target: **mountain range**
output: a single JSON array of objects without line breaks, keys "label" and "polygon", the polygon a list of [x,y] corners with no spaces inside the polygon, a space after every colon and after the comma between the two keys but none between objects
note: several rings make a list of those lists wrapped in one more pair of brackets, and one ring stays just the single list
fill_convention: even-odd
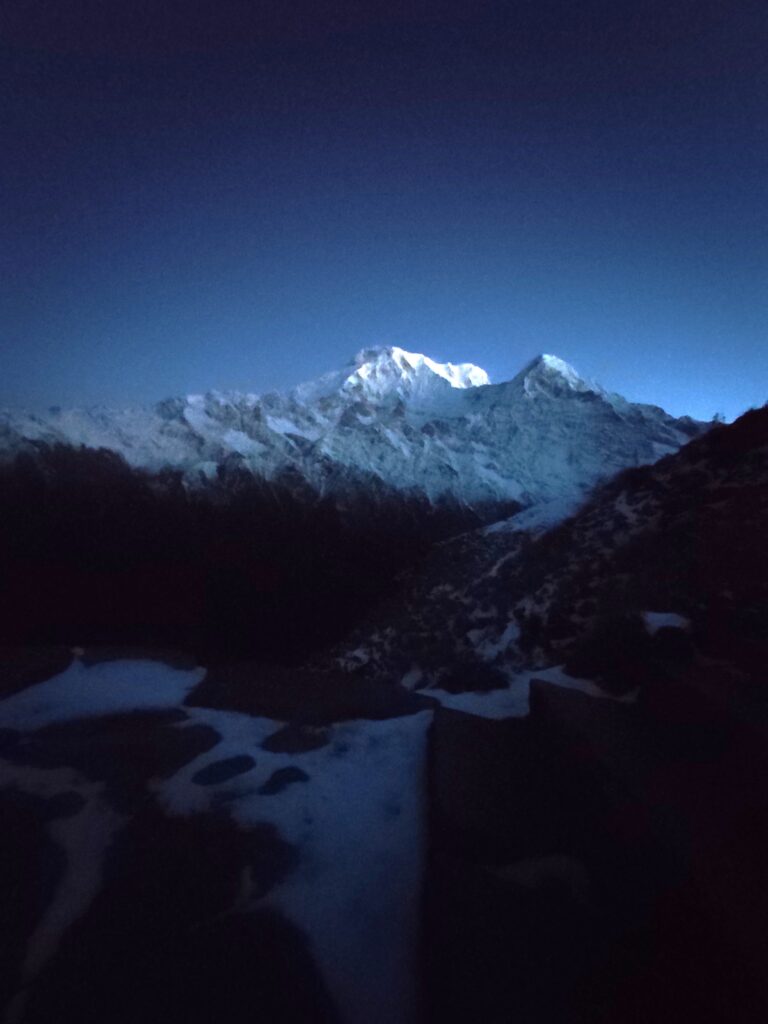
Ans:
[{"label": "mountain range", "polygon": [[656,406],[633,403],[581,378],[571,366],[553,355],[539,355],[510,381],[492,385],[485,371],[471,364],[442,363],[397,347],[363,350],[346,366],[284,393],[253,394],[212,392],[165,400],[155,405],[118,410],[53,408],[44,414],[0,412],[0,450],[7,454],[37,446],[60,444],[110,449],[134,467],[155,471],[171,468],[180,471],[189,486],[215,478],[223,467],[243,469],[268,480],[301,482],[321,495],[343,496],[377,482],[397,491],[424,495],[432,502],[448,499],[475,506],[502,501],[527,504],[578,499],[598,480],[628,466],[652,462],[700,434],[707,426],[688,417],[674,418]]}]

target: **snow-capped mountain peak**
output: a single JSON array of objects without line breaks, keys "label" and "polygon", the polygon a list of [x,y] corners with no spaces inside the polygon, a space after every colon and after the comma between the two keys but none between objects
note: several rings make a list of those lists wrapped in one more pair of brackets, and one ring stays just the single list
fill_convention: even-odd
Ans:
[{"label": "snow-capped mountain peak", "polygon": [[490,384],[489,377],[483,369],[470,363],[458,364],[436,362],[423,354],[410,352],[397,346],[362,349],[346,367],[299,386],[291,392],[293,398],[303,404],[342,395],[378,403],[401,400],[407,403],[428,401],[430,394],[443,395],[448,388],[461,389]]},{"label": "snow-capped mountain peak", "polygon": [[421,354],[390,346],[361,350],[347,365],[286,393],[252,394],[211,392],[162,402],[153,407],[121,410],[71,410],[39,416],[9,413],[0,415],[0,453],[8,455],[28,445],[61,443],[113,449],[134,465],[154,470],[177,467],[190,483],[216,475],[221,463],[234,464],[268,479],[284,477],[286,473],[325,494],[341,494],[379,482],[395,490],[475,504],[507,500],[531,504],[578,497],[598,479],[627,466],[656,461],[705,429],[687,418],[675,419],[657,408],[629,402],[581,378],[573,367],[554,355],[540,355],[510,382],[492,385],[484,370],[472,364],[441,363]]},{"label": "snow-capped mountain peak", "polygon": [[598,386],[583,379],[569,363],[552,354],[540,354],[527,365],[512,381],[512,385],[520,388],[526,395],[533,397],[543,391],[559,390],[563,388],[581,392],[588,391],[603,392]]},{"label": "snow-capped mountain peak", "polygon": [[418,377],[428,378],[432,374],[446,381],[454,388],[464,388],[489,384],[490,380],[485,370],[471,363],[454,364],[436,362],[424,354],[410,352],[396,346],[388,346],[383,348],[363,349],[356,355],[354,362],[359,376],[363,379],[369,380],[374,377],[380,377],[386,380],[398,377],[402,380],[411,380]]}]

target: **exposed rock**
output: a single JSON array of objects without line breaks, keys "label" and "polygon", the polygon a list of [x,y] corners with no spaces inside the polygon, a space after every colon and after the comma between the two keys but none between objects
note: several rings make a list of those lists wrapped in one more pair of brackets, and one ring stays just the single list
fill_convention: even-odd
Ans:
[{"label": "exposed rock", "polygon": [[108,794],[116,806],[130,808],[143,800],[149,779],[169,777],[185,764],[216,745],[221,737],[208,725],[197,724],[175,727],[188,716],[179,708],[158,711],[135,711],[53,724],[21,736],[5,756],[17,763],[27,763],[46,768],[68,766],[76,769],[88,778],[105,782]]},{"label": "exposed rock", "polygon": [[263,795],[274,795],[279,793],[295,782],[304,782],[309,780],[310,776],[301,769],[295,766],[287,766],[287,767],[276,770],[264,784],[259,788],[258,792]]},{"label": "exposed rock", "polygon": [[209,763],[192,776],[192,783],[203,786],[217,785],[249,771],[256,763],[255,759],[249,755],[237,755],[232,757]]},{"label": "exposed rock", "polygon": [[768,997],[761,932],[768,913],[768,720],[759,705],[746,706],[743,688],[729,685],[728,666],[693,666],[648,685],[637,705],[624,705],[535,680],[532,684],[530,717],[517,722],[490,723],[444,709],[436,714],[430,752],[430,853],[427,880],[425,953],[429,1021],[469,1020],[619,1024],[675,1018],[718,1024],[733,1020],[756,1024],[766,1018]]},{"label": "exposed rock", "polygon": [[261,745],[263,749],[275,753],[285,753],[298,754],[321,748],[330,742],[330,732],[328,728],[320,726],[304,726],[296,724],[288,724],[266,738]]},{"label": "exposed rock", "polygon": [[74,790],[66,790],[55,794],[46,801],[44,810],[46,818],[51,819],[74,817],[84,808],[86,801],[83,795]]},{"label": "exposed rock", "polygon": [[46,827],[49,811],[44,800],[8,789],[0,792],[0,815],[2,822],[0,833],[0,952],[0,1015],[19,983],[28,940],[41,920],[65,869],[65,856],[48,835]]},{"label": "exposed rock", "polygon": [[185,703],[190,705],[234,710],[295,723],[304,726],[320,726],[340,721],[356,719],[384,719],[412,714],[435,705],[435,700],[411,693],[401,687],[383,682],[357,678],[340,672],[328,674],[298,669],[242,663],[237,665],[213,667],[189,695]]},{"label": "exposed rock", "polygon": [[[462,686],[456,667],[480,659],[491,668],[512,672],[567,662],[574,674],[586,676],[617,693],[632,690],[697,651],[714,657],[738,660],[758,686],[768,653],[768,407],[748,412],[732,425],[715,428],[652,465],[630,468],[603,482],[558,525],[530,523],[526,513],[486,530],[462,534],[435,547],[423,564],[412,570],[401,592],[333,652],[338,666],[377,678],[399,678],[419,670],[428,684],[446,675],[454,686]],[[686,638],[648,634],[642,615],[651,611],[692,624]]]}]

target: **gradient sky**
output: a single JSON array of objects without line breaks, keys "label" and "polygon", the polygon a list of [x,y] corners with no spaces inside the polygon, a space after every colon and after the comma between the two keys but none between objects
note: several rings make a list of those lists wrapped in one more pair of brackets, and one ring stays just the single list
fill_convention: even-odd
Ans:
[{"label": "gradient sky", "polygon": [[768,3],[749,0],[550,0],[464,3],[426,0],[316,3],[246,0],[144,2],[5,0],[0,18],[0,405],[128,403],[217,387],[259,391],[292,384],[343,364],[362,347],[393,343],[444,360],[479,362],[496,381],[510,377],[538,351],[554,352],[613,391],[708,419],[717,411],[729,418],[768,397]]}]

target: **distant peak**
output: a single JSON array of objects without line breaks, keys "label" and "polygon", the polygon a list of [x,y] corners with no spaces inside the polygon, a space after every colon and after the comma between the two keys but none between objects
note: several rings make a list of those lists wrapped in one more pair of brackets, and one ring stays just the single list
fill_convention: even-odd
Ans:
[{"label": "distant peak", "polygon": [[592,386],[580,376],[573,366],[557,356],[550,354],[540,354],[524,367],[522,371],[515,377],[513,383],[519,383],[527,393],[532,393],[542,386],[553,385],[566,386],[572,390],[581,391],[593,390]]},{"label": "distant peak", "polygon": [[401,349],[396,346],[375,346],[361,349],[355,356],[352,361],[353,365],[358,367],[367,363],[393,361],[400,353],[405,354],[405,350]]},{"label": "distant peak", "polygon": [[473,364],[439,363],[422,354],[410,352],[397,346],[363,348],[343,369],[328,373],[316,380],[297,386],[291,393],[296,400],[305,403],[340,395],[360,396],[375,402],[401,400],[411,403],[425,402],[428,406],[434,396],[447,392],[447,385],[454,389],[464,389],[490,383],[486,372]]},{"label": "distant peak", "polygon": [[536,356],[523,371],[524,376],[536,371],[555,373],[572,380],[582,380],[574,367],[556,355],[543,353]]},{"label": "distant peak", "polygon": [[464,388],[489,384],[490,380],[485,370],[471,363],[454,364],[450,363],[440,363],[420,353],[411,352],[397,346],[379,347],[362,349],[352,361],[358,376],[364,380],[388,374],[399,376],[402,380],[413,379],[417,376],[428,377],[433,374],[445,380],[454,388]]},{"label": "distant peak", "polygon": [[[297,400],[306,403],[342,395],[357,395],[376,402],[394,400],[430,404],[433,398],[449,394],[446,387],[462,390],[491,384],[486,370],[472,363],[439,362],[421,353],[413,352],[396,345],[364,347],[343,367],[294,388],[290,394]],[[526,365],[510,383],[530,395],[543,391],[602,391],[599,387],[583,379],[571,365],[553,354],[540,354]]]}]

